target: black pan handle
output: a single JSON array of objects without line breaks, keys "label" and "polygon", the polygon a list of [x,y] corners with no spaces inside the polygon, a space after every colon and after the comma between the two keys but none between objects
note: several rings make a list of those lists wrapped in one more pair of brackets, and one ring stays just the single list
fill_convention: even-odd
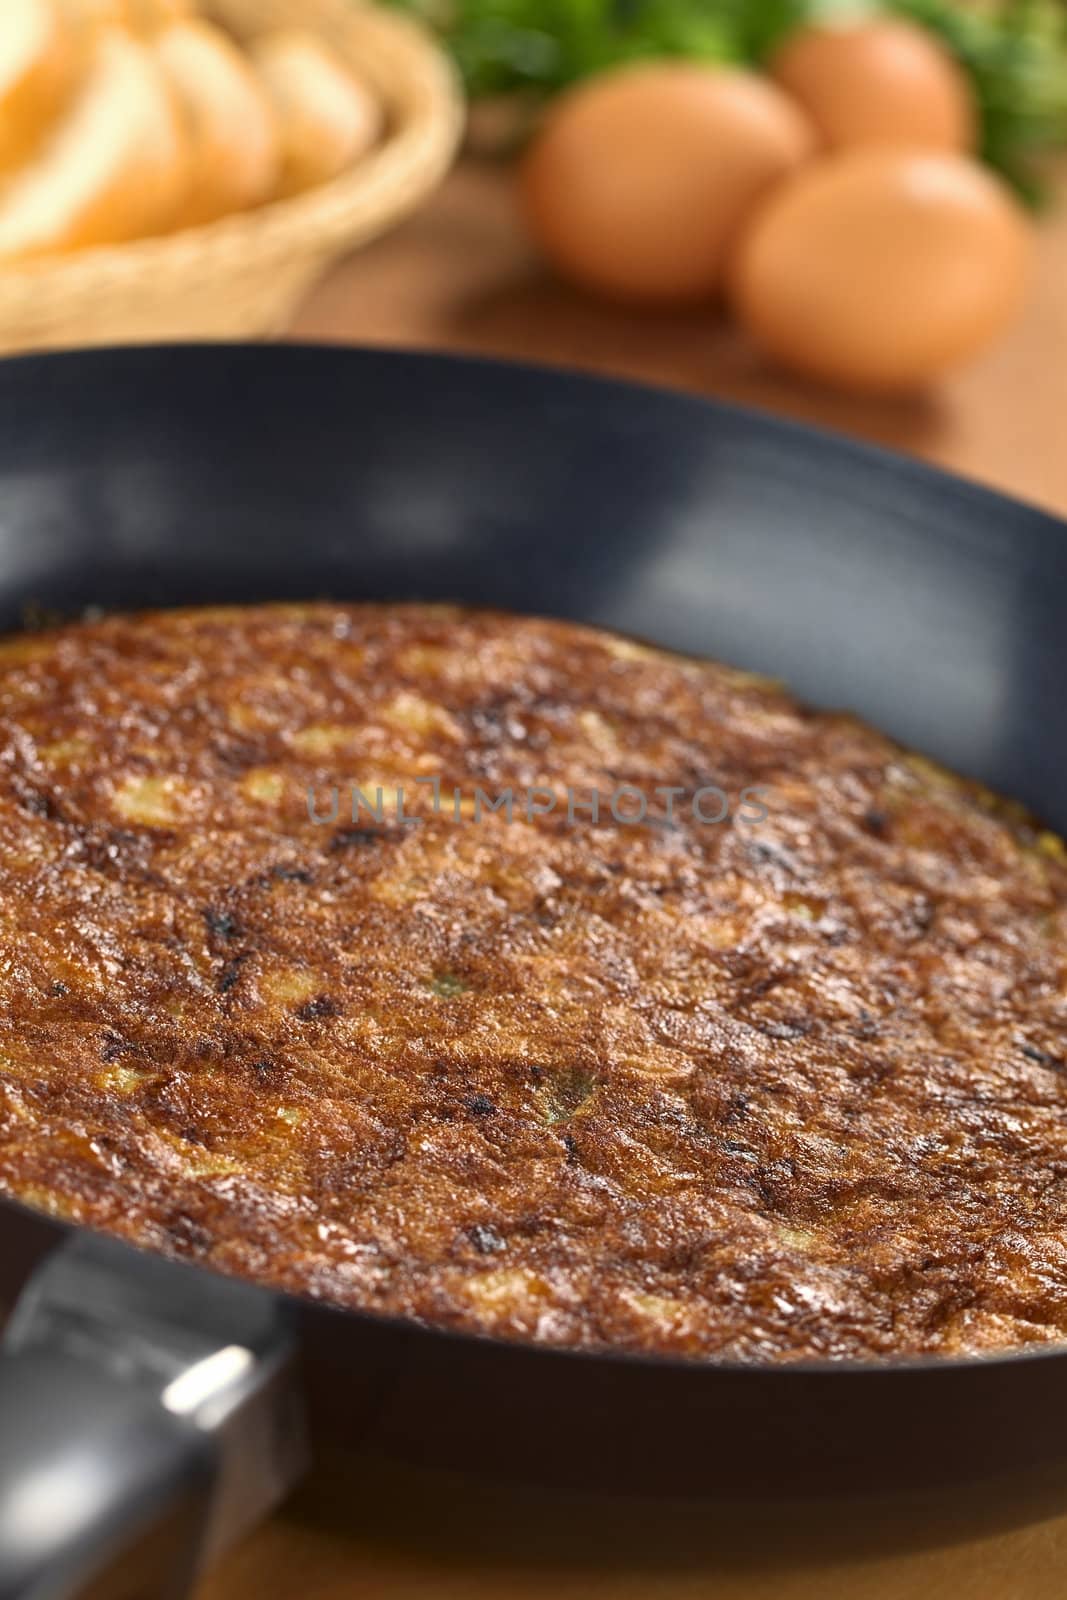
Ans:
[{"label": "black pan handle", "polygon": [[49,1257],[22,1294],[5,1334],[0,1362],[0,1600],[183,1600],[204,1564],[274,1506],[305,1464],[304,1440],[288,1316],[276,1300],[252,1287],[148,1256],[94,1236],[78,1235]]},{"label": "black pan handle", "polygon": [[93,1594],[113,1600],[123,1595],[179,1600],[191,1587],[217,1465],[210,1437],[171,1416],[125,1384],[62,1351],[43,1349],[6,1355],[0,1367],[0,1600],[48,1600]]}]

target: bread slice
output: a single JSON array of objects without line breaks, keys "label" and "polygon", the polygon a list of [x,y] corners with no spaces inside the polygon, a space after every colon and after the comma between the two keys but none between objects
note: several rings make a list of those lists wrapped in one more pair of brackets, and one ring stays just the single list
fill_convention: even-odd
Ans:
[{"label": "bread slice", "polygon": [[10,262],[126,240],[168,228],[186,197],[190,159],[184,131],[165,79],[150,50],[120,29],[103,29],[93,43],[86,74],[76,96],[34,160],[0,187],[0,261]]},{"label": "bread slice", "polygon": [[295,29],[268,34],[251,44],[250,55],[274,101],[281,128],[282,166],[278,194],[290,195],[334,179],[368,151],[382,134],[384,119],[382,105],[336,53],[311,33]]},{"label": "bread slice", "polygon": [[76,70],[76,53],[57,0],[2,0],[0,7],[0,172],[14,168],[28,157],[44,135],[72,87]]},{"label": "bread slice", "polygon": [[131,26],[133,20],[131,0],[60,0],[64,14],[71,24],[84,30],[100,27]]},{"label": "bread slice", "polygon": [[184,114],[192,150],[192,182],[177,225],[199,225],[264,202],[274,192],[280,172],[279,132],[272,102],[263,84],[234,43],[214,25],[198,19],[171,23],[152,37],[152,48]]},{"label": "bread slice", "polygon": [[126,8],[131,25],[143,32],[150,33],[176,21],[191,20],[199,15],[199,8],[194,0],[125,0]]},{"label": "bread slice", "polygon": [[73,21],[94,25],[120,25],[142,32],[149,32],[172,21],[197,15],[199,8],[196,0],[62,0],[67,13]]},{"label": "bread slice", "polygon": [[170,21],[193,18],[199,15],[200,7],[196,0],[134,0],[134,4],[140,8],[145,17],[144,25],[163,25]]}]

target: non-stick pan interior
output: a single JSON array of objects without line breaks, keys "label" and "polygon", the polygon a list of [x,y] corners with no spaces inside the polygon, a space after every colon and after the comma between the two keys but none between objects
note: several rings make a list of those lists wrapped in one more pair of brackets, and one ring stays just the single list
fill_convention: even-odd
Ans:
[{"label": "non-stick pan interior", "polygon": [[[206,347],[68,356],[0,364],[0,626],[18,626],[27,613],[281,597],[442,597],[583,618],[781,675],[814,702],[853,707],[908,742],[1027,800],[1060,825],[1067,823],[1067,644],[1060,618],[1067,585],[1067,529],[1042,514],[852,444],[678,396],[543,371],[431,357],[305,349]],[[873,1483],[908,1487],[1040,1470],[1063,1483],[1063,1356],[926,1368],[807,1373],[597,1360],[394,1328],[367,1318],[304,1308],[307,1361],[323,1392],[315,1423],[354,1438],[371,1414],[386,1446],[424,1458],[432,1448],[503,1471],[524,1439],[523,1465],[537,1475],[537,1443],[548,1465],[606,1486],[644,1472],[671,1493]],[[7,1209],[5,1260],[28,1267],[52,1231]],[[1018,1493],[1030,1516],[1036,1503],[1028,1478]]]},{"label": "non-stick pan interior", "polygon": [[1053,823],[1067,823],[1067,644],[1060,619],[1067,585],[1067,538],[1055,519],[891,457],[816,433],[684,397],[548,371],[438,357],[322,349],[205,347],[79,354],[7,363],[0,372],[0,623],[10,627],[36,612],[280,597],[443,597],[593,620],[782,676],[814,703],[852,707],[907,742],[1026,800]]}]

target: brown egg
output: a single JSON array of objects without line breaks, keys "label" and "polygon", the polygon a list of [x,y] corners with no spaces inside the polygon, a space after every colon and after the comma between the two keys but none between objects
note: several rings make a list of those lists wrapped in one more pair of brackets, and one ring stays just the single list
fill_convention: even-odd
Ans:
[{"label": "brown egg", "polygon": [[1032,241],[1029,224],[1010,192],[992,173],[966,158],[939,153],[867,148],[843,153],[816,163],[766,202],[741,240],[731,260],[730,295],[741,322],[764,350],[798,372],[861,391],[887,392],[918,387],[980,351],[1013,317],[1024,293]]},{"label": "brown egg", "polygon": [[727,246],[750,207],[809,155],[814,140],[804,115],[772,84],[751,73],[662,62],[617,70],[570,90],[552,106],[522,165],[520,185],[523,208],[533,237],[562,274],[599,293],[627,301],[682,302],[709,296],[719,284]]},{"label": "brown egg", "polygon": [[920,26],[901,19],[879,18],[845,24],[804,27],[789,37],[771,63],[773,78],[802,105],[828,146],[834,149],[869,143],[902,143],[966,153],[976,147],[978,119],[970,78],[939,40]]}]

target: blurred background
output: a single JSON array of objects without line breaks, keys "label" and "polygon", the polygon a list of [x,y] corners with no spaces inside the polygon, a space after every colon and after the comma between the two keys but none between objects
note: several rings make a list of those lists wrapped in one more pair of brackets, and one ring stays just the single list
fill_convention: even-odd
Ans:
[{"label": "blurred background", "polygon": [[1067,514],[1067,0],[389,0],[4,0],[0,10],[0,346],[5,352],[131,340],[270,336],[449,349],[575,365],[765,407],[897,447]]}]

